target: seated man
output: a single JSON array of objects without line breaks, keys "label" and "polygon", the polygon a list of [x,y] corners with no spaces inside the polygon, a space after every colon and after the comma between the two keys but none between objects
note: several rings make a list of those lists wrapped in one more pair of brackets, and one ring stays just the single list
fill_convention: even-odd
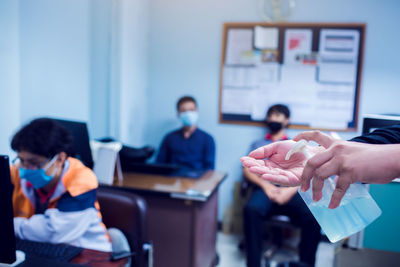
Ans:
[{"label": "seated man", "polygon": [[12,149],[18,153],[18,157],[14,161],[15,165],[11,166],[11,178],[13,186],[14,227],[16,236],[22,239],[54,243],[65,243],[80,247],[103,251],[111,251],[111,244],[105,227],[102,222],[99,206],[96,200],[97,180],[94,173],[77,159],[69,157],[72,144],[72,140],[69,132],[52,119],[41,118],[32,121],[17,132],[13,138],[11,144]]},{"label": "seated man", "polygon": [[197,127],[198,113],[196,101],[193,97],[187,96],[183,96],[177,103],[178,116],[183,124],[182,128],[176,130],[166,135],[162,142],[156,162],[159,163],[165,163],[176,164],[188,169],[197,170],[205,170],[214,169],[215,153],[215,144],[211,135],[201,130]]},{"label": "seated man", "polygon": [[[297,187],[278,187],[262,179],[244,167],[243,174],[246,179],[256,186],[249,200],[244,209],[244,229],[247,258],[247,267],[259,267],[261,261],[263,230],[263,221],[268,217],[274,214],[281,215],[286,215],[290,217],[292,222],[301,227],[301,240],[299,245],[300,261],[308,264],[314,267],[316,250],[320,239],[320,227],[303,201],[297,191]],[[269,131],[263,139],[254,142],[251,146],[250,151],[273,142],[280,140],[288,140],[284,129],[288,126],[290,117],[290,111],[285,105],[277,104],[269,108],[267,112],[266,121]]]}]

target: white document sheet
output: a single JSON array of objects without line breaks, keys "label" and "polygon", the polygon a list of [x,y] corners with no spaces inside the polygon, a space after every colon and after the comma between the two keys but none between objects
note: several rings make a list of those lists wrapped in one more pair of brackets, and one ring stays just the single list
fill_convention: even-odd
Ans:
[{"label": "white document sheet", "polygon": [[325,63],[321,62],[319,66],[318,81],[322,83],[343,83],[352,85],[356,83],[357,71],[357,64],[339,63]]},{"label": "white document sheet", "polygon": [[281,64],[273,62],[275,63],[268,63],[257,66],[257,80],[259,87],[268,86],[272,83],[276,83],[280,81],[280,65]]},{"label": "white document sheet", "polygon": [[322,57],[334,56],[337,59],[343,59],[341,58],[350,59],[357,59],[358,55],[360,34],[359,31],[353,30],[322,29],[320,33],[319,52]]},{"label": "white document sheet", "polygon": [[265,120],[266,116],[266,112],[269,107],[274,104],[276,104],[278,97],[278,89],[276,86],[272,85],[271,86],[265,87],[261,89],[254,90],[252,101],[251,118],[253,120],[261,121]]},{"label": "white document sheet", "polygon": [[237,114],[250,115],[252,110],[253,90],[249,89],[225,89],[224,87],[222,94],[222,105],[221,109],[222,113],[227,114]]},{"label": "white document sheet", "polygon": [[254,31],[254,46],[258,49],[262,49],[260,50],[267,49],[274,49],[274,50],[278,48],[279,36],[278,28],[272,27],[267,27],[255,26]]},{"label": "white document sheet", "polygon": [[299,55],[311,54],[312,48],[312,33],[311,29],[287,29],[285,32],[284,56],[284,64],[287,65],[297,64],[301,64],[301,61],[297,59]]},{"label": "white document sheet", "polygon": [[315,104],[315,113],[310,122],[312,127],[331,129],[346,129],[349,123],[353,119],[355,91],[353,86],[348,85],[319,84],[316,88],[316,92],[317,100]]},{"label": "white document sheet", "polygon": [[354,30],[340,30],[324,29],[321,30],[319,48],[320,46],[320,64],[319,68],[318,81],[322,83],[336,83],[355,84],[356,82],[358,61],[359,41],[359,32]]},{"label": "white document sheet", "polygon": [[252,46],[253,40],[253,29],[229,29],[227,35],[226,55],[225,60],[225,65],[232,65],[243,64],[242,59],[242,55],[246,52],[253,50]]},{"label": "white document sheet", "polygon": [[224,69],[223,86],[225,87],[236,88],[252,88],[258,85],[257,68],[255,67],[231,67],[225,66]]}]

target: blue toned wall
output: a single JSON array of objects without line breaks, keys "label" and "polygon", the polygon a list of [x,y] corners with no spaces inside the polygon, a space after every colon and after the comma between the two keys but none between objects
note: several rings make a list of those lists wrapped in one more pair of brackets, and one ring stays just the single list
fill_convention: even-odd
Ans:
[{"label": "blue toned wall", "polygon": [[128,145],[139,146],[144,145],[144,131],[146,120],[146,106],[147,98],[146,91],[147,87],[148,55],[147,51],[148,35],[148,0],[123,0],[119,1],[101,0],[92,0],[91,17],[92,21],[91,26],[91,62],[90,73],[91,77],[90,94],[90,130],[94,137],[110,136],[119,140]]},{"label": "blue toned wall", "polygon": [[400,252],[400,232],[398,228],[400,224],[400,217],[398,211],[398,204],[400,200],[400,183],[396,182],[383,185],[370,185],[370,193],[382,211],[382,215],[373,223],[365,229],[363,243],[364,247],[382,250],[386,250]]},{"label": "blue toned wall", "polygon": [[20,94],[19,83],[19,38],[18,34],[19,22],[19,5],[18,1],[10,0],[4,0],[0,2],[0,84],[0,154],[12,154],[9,143],[10,143],[10,137],[20,123],[20,115],[19,98]]},{"label": "blue toned wall", "polygon": [[88,121],[89,129],[92,138],[112,136],[129,144],[142,145],[144,141],[146,98],[147,76],[148,2],[144,0],[123,0],[119,1],[105,0],[61,0],[57,1],[45,0],[30,1],[4,0],[1,4],[0,29],[2,33],[0,40],[0,54],[1,58],[0,69],[1,107],[0,122],[3,128],[0,138],[0,150],[8,154],[9,140],[12,133],[24,123],[33,118],[41,116],[51,116],[75,120]]},{"label": "blue toned wall", "polygon": [[[218,103],[219,67],[221,54],[222,24],[228,21],[260,21],[258,6],[259,1],[229,0],[211,1],[213,0],[195,1],[175,0],[171,1],[151,0],[150,9],[149,50],[149,80],[146,137],[146,142],[158,147],[163,136],[167,132],[179,126],[176,117],[175,102],[181,95],[190,94],[197,98],[200,106],[200,127],[210,132],[215,138],[217,145],[217,169],[227,171],[229,176],[222,186],[220,192],[219,220],[221,218],[226,206],[232,201],[233,187],[234,182],[242,178],[239,157],[246,154],[251,141],[261,136],[264,132],[261,128],[218,124]],[[360,114],[369,113],[399,113],[398,102],[400,95],[398,88],[400,81],[400,54],[396,53],[400,38],[397,32],[400,2],[395,0],[388,1],[342,0],[299,0],[290,21],[299,22],[367,22],[366,46],[361,96],[361,105]],[[343,138],[350,138],[358,133],[342,134]],[[296,135],[296,131],[289,131],[290,136]]]},{"label": "blue toned wall", "polygon": [[111,45],[112,23],[112,16],[113,8],[111,0],[90,0],[90,7],[89,15],[90,19],[90,29],[89,33],[90,47],[89,51],[90,55],[89,72],[90,81],[89,98],[89,132],[91,137],[95,138],[107,136],[110,134],[110,97],[111,75]]},{"label": "blue toned wall", "polygon": [[90,18],[89,14],[90,0],[55,1],[49,0],[39,0],[37,1],[20,1],[20,43],[21,119],[23,123],[37,116],[52,116],[85,121],[89,120],[89,112],[90,58],[89,54],[90,44]]},{"label": "blue toned wall", "polygon": [[117,135],[121,141],[127,144],[135,146],[141,146],[145,144],[145,129],[147,122],[147,114],[146,116],[147,102],[148,72],[148,29],[149,1],[145,0],[123,0],[118,2],[118,27],[113,33],[116,38],[116,46],[114,52],[116,56],[113,70],[117,77],[115,77],[112,89],[112,93],[118,90],[119,99],[117,99],[113,106],[115,113],[111,115],[113,119],[118,119],[119,126]]}]

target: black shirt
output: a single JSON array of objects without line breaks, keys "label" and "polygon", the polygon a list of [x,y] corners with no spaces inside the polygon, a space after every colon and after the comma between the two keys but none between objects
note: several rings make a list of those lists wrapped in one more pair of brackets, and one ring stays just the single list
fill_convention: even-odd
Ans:
[{"label": "black shirt", "polygon": [[383,128],[381,128],[376,130],[371,133],[360,136],[350,139],[350,141],[360,142],[364,143],[375,144],[396,144],[400,143],[400,124],[392,126]]}]

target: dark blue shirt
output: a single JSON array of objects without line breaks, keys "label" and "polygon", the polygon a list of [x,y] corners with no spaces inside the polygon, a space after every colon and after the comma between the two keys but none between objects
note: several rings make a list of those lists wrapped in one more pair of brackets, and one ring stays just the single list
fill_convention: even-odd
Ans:
[{"label": "dark blue shirt", "polygon": [[180,165],[187,168],[198,170],[203,170],[214,169],[215,161],[215,144],[212,136],[205,132],[197,128],[188,139],[184,138],[183,131],[182,129],[175,130],[164,137],[157,159],[157,163],[168,163]]}]

